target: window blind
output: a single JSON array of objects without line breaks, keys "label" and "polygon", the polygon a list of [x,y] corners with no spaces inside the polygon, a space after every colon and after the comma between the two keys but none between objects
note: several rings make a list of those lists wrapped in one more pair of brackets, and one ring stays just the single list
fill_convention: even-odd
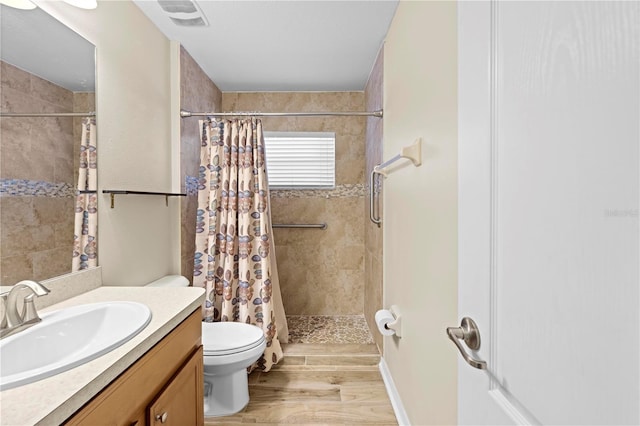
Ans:
[{"label": "window blind", "polygon": [[268,176],[270,188],[326,188],[335,188],[335,133],[329,132],[264,132]]}]

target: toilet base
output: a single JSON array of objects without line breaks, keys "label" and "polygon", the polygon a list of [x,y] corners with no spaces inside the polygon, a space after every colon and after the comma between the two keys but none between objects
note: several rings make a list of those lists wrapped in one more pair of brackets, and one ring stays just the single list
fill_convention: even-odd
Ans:
[{"label": "toilet base", "polygon": [[205,390],[204,395],[204,417],[216,417],[234,414],[242,410],[249,403],[248,382],[248,374],[244,368],[235,372],[223,375],[204,373]]}]

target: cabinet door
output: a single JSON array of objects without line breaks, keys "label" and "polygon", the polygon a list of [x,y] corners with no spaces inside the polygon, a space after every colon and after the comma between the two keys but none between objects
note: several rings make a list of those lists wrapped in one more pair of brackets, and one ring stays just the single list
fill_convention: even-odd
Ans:
[{"label": "cabinet door", "polygon": [[203,348],[200,346],[167,385],[151,404],[148,409],[148,424],[154,426],[182,426],[187,425],[204,426],[203,389]]},{"label": "cabinet door", "polygon": [[135,414],[132,418],[132,420],[128,420],[124,423],[122,423],[126,426],[144,426],[146,425],[145,421],[146,417],[145,414],[146,414],[144,410],[140,412]]}]

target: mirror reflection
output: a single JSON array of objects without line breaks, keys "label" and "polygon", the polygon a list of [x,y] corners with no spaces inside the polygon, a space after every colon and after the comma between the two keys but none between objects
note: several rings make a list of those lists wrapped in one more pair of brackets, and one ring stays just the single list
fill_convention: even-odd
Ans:
[{"label": "mirror reflection", "polygon": [[[0,109],[4,115],[0,120],[0,285],[11,285],[23,279],[43,280],[72,271],[75,216],[79,216],[81,225],[84,218],[85,240],[77,243],[81,248],[75,269],[90,267],[96,262],[95,241],[91,239],[96,230],[90,228],[97,211],[95,203],[96,195],[89,193],[82,199],[77,197],[77,189],[95,189],[95,117],[85,118],[89,112],[95,111],[95,46],[40,9],[20,10],[3,5],[0,9],[0,72],[1,76]],[[28,115],[23,117],[7,117],[5,113],[18,113]]]}]

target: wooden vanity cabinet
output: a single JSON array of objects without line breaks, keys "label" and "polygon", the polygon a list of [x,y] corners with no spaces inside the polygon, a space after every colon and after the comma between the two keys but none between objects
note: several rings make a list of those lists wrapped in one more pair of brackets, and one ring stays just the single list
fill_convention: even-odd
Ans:
[{"label": "wooden vanity cabinet", "polygon": [[136,426],[151,425],[187,425],[202,426],[204,422],[203,397],[203,356],[201,342],[201,313],[199,308],[70,418],[64,425],[85,425],[89,426],[108,425]]},{"label": "wooden vanity cabinet", "polygon": [[152,403],[147,410],[148,425],[182,426],[187,425],[202,425],[204,420],[203,397],[203,349],[201,345],[165,388]]}]

